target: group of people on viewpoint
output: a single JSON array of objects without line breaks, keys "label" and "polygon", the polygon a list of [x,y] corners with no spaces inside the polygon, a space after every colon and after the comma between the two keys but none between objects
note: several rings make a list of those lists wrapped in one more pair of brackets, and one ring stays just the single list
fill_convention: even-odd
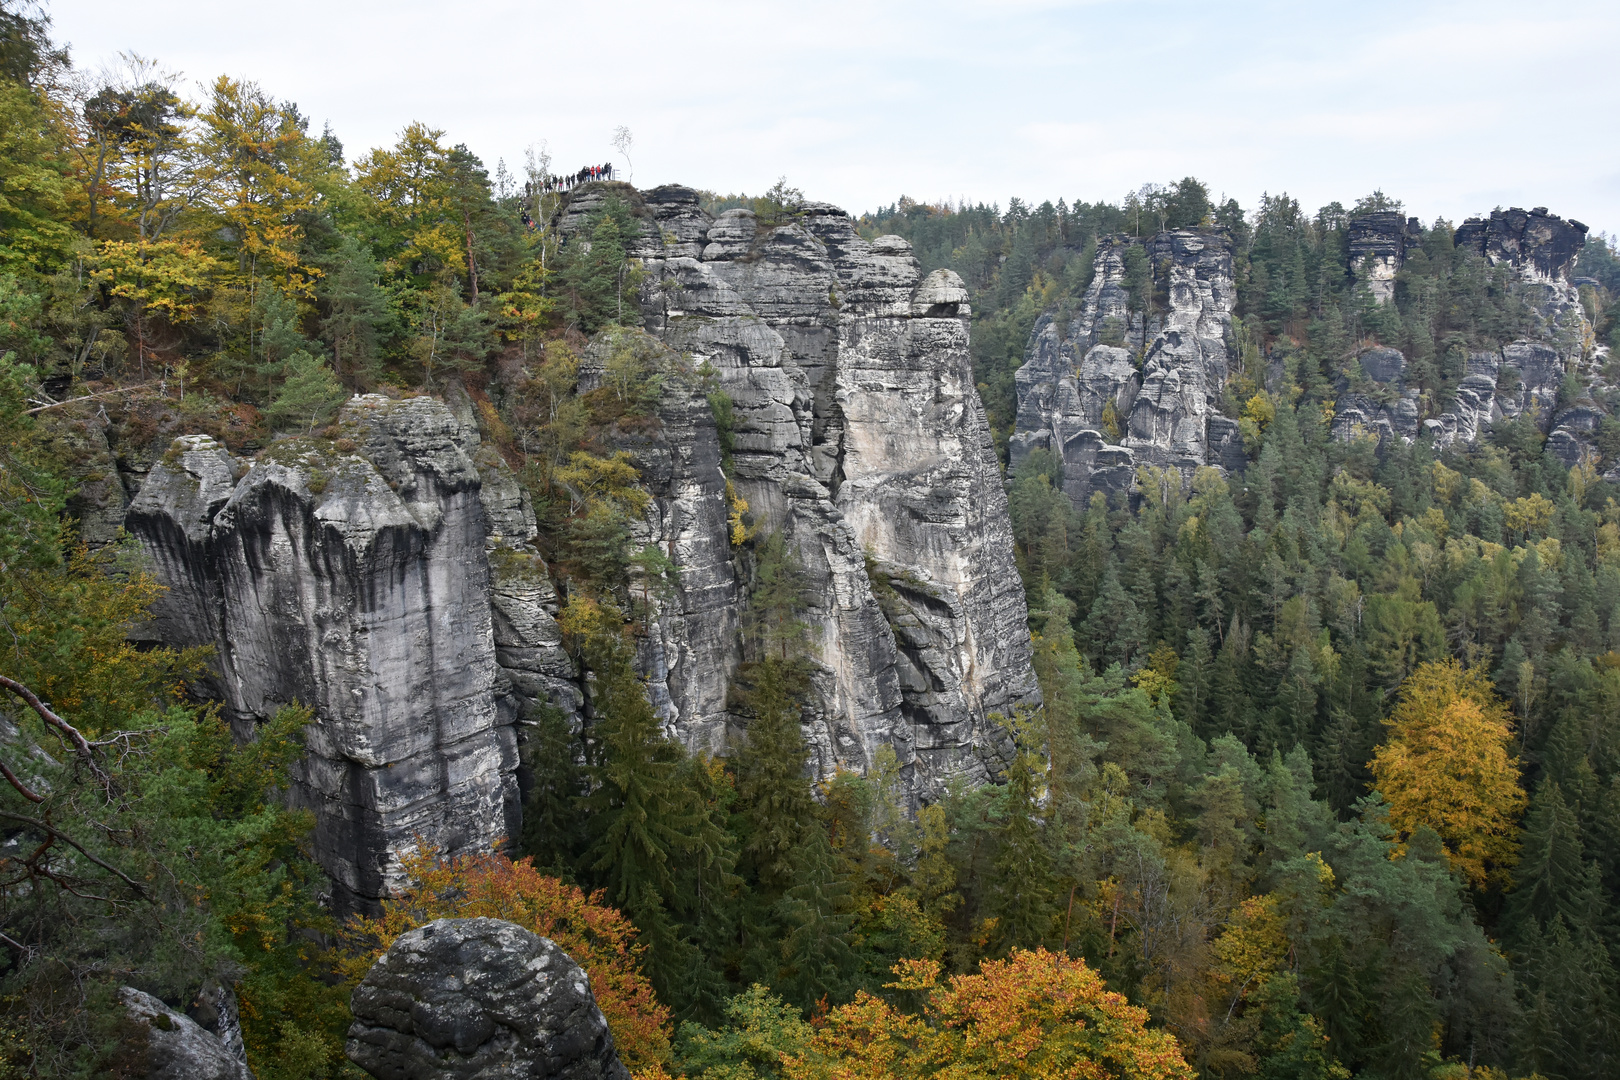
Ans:
[{"label": "group of people on viewpoint", "polygon": [[[547,177],[538,182],[540,193],[550,193],[568,190],[577,185],[591,181],[612,180],[614,175],[614,166],[610,163],[599,165],[588,165],[583,167],[574,174],[563,176]],[[533,195],[535,186],[532,182],[526,186]]]},{"label": "group of people on viewpoint", "polygon": [[[529,198],[537,194],[553,193],[569,190],[576,186],[587,182],[612,180],[614,176],[614,166],[610,163],[599,165],[586,165],[572,175],[545,177],[538,181],[530,181],[525,184],[525,193]],[[526,208],[521,215],[524,226],[534,230],[536,224]]]}]

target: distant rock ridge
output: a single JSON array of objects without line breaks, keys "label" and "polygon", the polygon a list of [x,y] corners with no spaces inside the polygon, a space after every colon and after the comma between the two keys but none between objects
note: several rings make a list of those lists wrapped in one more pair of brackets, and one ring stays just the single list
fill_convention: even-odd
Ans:
[{"label": "distant rock ridge", "polygon": [[1526,211],[1516,207],[1506,210],[1496,210],[1487,218],[1468,218],[1458,227],[1454,239],[1455,246],[1475,250],[1493,264],[1508,263],[1528,280],[1567,283],[1589,230],[1584,223],[1550,214],[1545,206]]},{"label": "distant rock ridge", "polygon": [[[1062,461],[1064,488],[1082,506],[1092,492],[1128,491],[1141,464],[1176,468],[1188,477],[1200,466],[1242,467],[1237,424],[1219,413],[1220,397],[1228,376],[1235,288],[1231,244],[1225,233],[1177,229],[1138,241],[1120,236],[1099,243],[1093,279],[1074,318],[1064,327],[1045,314],[1036,323],[1025,363],[1016,374],[1019,408],[1008,451],[1014,469],[1032,449],[1050,450]],[[1149,323],[1127,309],[1125,250],[1136,242],[1142,245],[1167,304]]]},{"label": "distant rock ridge", "polygon": [[1397,211],[1380,211],[1354,217],[1347,224],[1347,245],[1351,269],[1365,280],[1374,297],[1380,302],[1387,303],[1394,299],[1395,279],[1402,267],[1407,253],[1416,243],[1422,228],[1417,218],[1407,218]]},{"label": "distant rock ridge", "polygon": [[[1174,467],[1187,479],[1201,465],[1240,472],[1246,461],[1237,423],[1221,412],[1224,387],[1237,350],[1231,327],[1235,294],[1230,243],[1223,233],[1181,229],[1145,238],[1109,237],[1099,242],[1091,285],[1067,326],[1043,314],[1032,331],[1025,362],[1015,374],[1018,410],[1008,452],[1014,469],[1034,449],[1050,450],[1061,461],[1063,489],[1079,507],[1094,495],[1130,492],[1140,465]],[[1513,209],[1465,221],[1455,232],[1455,243],[1513,271],[1529,296],[1534,333],[1495,350],[1469,352],[1462,381],[1440,411],[1407,381],[1408,357],[1385,345],[1364,349],[1337,389],[1331,431],[1336,438],[1433,439],[1438,447],[1474,440],[1495,421],[1528,413],[1536,418],[1552,451],[1566,465],[1595,460],[1594,435],[1607,413],[1589,390],[1599,384],[1606,349],[1596,344],[1572,277],[1588,227],[1538,209]],[[1358,215],[1347,222],[1347,273],[1356,275],[1381,303],[1394,301],[1396,281],[1421,232],[1417,219],[1389,211]],[[1154,289],[1162,298],[1151,320],[1130,308],[1126,283],[1126,251],[1139,244],[1151,265]],[[1578,400],[1563,400],[1569,375],[1584,389]]]}]

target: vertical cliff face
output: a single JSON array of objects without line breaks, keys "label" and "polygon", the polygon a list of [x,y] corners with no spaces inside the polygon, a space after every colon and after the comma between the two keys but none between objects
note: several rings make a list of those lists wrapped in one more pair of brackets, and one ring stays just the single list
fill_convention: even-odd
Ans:
[{"label": "vertical cliff face", "polygon": [[1395,278],[1403,266],[1407,252],[1415,243],[1420,231],[1418,218],[1409,219],[1395,211],[1384,211],[1357,216],[1347,223],[1347,247],[1352,272],[1365,282],[1375,299],[1383,304],[1394,300]]},{"label": "vertical cliff face", "polygon": [[[691,190],[669,186],[640,195],[623,188],[645,224],[633,251],[647,271],[642,297],[646,327],[693,367],[708,366],[734,404],[735,428],[730,481],[760,531],[780,531],[807,574],[814,697],[807,730],[817,773],[867,768],[882,745],[893,746],[912,792],[927,796],[954,774],[985,781],[999,771],[1005,736],[989,716],[1038,699],[1000,472],[970,372],[967,291],[950,271],[923,278],[906,242],[890,236],[867,242],[839,208],[814,203],[768,227],[744,209],[709,217]],[[650,538],[674,546],[681,569],[680,595],[658,620],[652,678],[666,690],[670,728],[691,745],[716,749],[731,719],[724,709],[724,688],[741,653],[736,632],[749,584],[727,537],[724,484],[701,397],[688,420],[678,392],[660,406],[666,432],[688,432],[666,482],[658,469],[643,469],[656,496]],[[575,234],[609,188],[576,194],[558,220],[564,234]]]},{"label": "vertical cliff face", "polygon": [[[970,370],[967,293],[954,273],[921,274],[907,244],[893,237],[866,242],[840,209],[815,204],[768,228],[742,210],[711,218],[688,189],[592,185],[575,192],[557,224],[570,239],[609,190],[632,202],[643,227],[631,250],[646,270],[640,301],[647,331],[609,330],[585,349],[579,389],[599,386],[614,348],[637,347],[663,375],[654,420],[605,435],[632,456],[651,499],[633,540],[658,546],[679,569],[676,587],[652,601],[640,656],[651,698],[672,734],[702,753],[727,751],[742,720],[727,711],[730,679],[741,660],[753,557],[732,533],[745,501],[754,533],[780,531],[806,574],[813,695],[804,715],[815,774],[868,767],[891,745],[910,795],[926,799],[955,775],[981,782],[997,776],[1008,744],[992,714],[1038,703],[1022,587],[1016,570],[1002,478]],[[588,686],[561,642],[557,590],[535,544],[537,525],[525,491],[500,456],[479,440],[476,411],[455,389],[443,399],[355,397],[326,438],[279,440],[253,461],[234,459],[209,436],[184,436],[151,464],[126,520],[167,589],[142,636],[172,645],[213,644],[217,658],[209,682],[243,737],[284,704],[303,703],[315,713],[293,795],[317,814],[316,852],[342,908],[370,906],[396,882],[399,854],[421,837],[451,853],[487,849],[518,831],[517,724],[545,703],[588,723]],[[725,470],[710,392],[718,384],[734,402],[733,450]]]},{"label": "vertical cliff face", "polygon": [[420,834],[452,852],[487,849],[516,826],[515,739],[495,704],[496,665],[486,541],[491,532],[478,469],[468,452],[468,433],[442,403],[424,398],[396,402],[374,397],[354,399],[343,413],[337,452],[296,438],[279,444],[236,479],[237,464],[208,437],[184,438],[154,467],[129,512],[128,527],[142,542],[168,592],[154,605],[154,631],[164,642],[215,645],[217,689],[242,734],[284,705],[297,702],[314,708],[307,755],[294,778],[296,799],[316,811],[316,857],[332,877],[339,903],[350,907],[381,895],[396,873],[394,857]]},{"label": "vertical cliff face", "polygon": [[[1062,460],[1065,490],[1080,505],[1093,493],[1129,490],[1139,465],[1178,468],[1185,476],[1204,464],[1232,468],[1239,453],[1236,425],[1217,411],[1226,378],[1235,291],[1230,243],[1223,235],[1180,229],[1141,241],[1113,238],[1100,245],[1092,281],[1078,313],[1066,327],[1044,315],[1035,327],[1026,363],[1015,373],[1019,406],[1016,431],[1009,443],[1014,467],[1033,449],[1048,449]],[[1152,319],[1129,311],[1124,252],[1136,242],[1143,246],[1160,300]]]}]

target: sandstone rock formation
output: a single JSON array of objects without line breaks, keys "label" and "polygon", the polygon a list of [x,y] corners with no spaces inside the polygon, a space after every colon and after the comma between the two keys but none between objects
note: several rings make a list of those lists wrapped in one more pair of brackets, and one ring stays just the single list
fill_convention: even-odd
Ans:
[{"label": "sandstone rock formation", "polygon": [[[1558,217],[1539,207],[1527,212],[1516,208],[1493,213],[1488,219],[1468,219],[1457,229],[1455,244],[1478,251],[1489,263],[1509,266],[1529,293],[1535,324],[1534,337],[1512,342],[1495,351],[1469,353],[1466,373],[1451,409],[1423,422],[1440,446],[1475,438],[1489,422],[1529,414],[1548,436],[1548,445],[1567,467],[1598,458],[1591,444],[1605,411],[1584,391],[1599,379],[1603,350],[1595,347],[1595,336],[1571,279],[1588,227]],[[1562,401],[1568,376],[1584,389],[1579,400]]]},{"label": "sandstone rock formation", "polygon": [[[612,330],[584,350],[580,390],[597,386],[612,348],[642,348],[664,375],[654,423],[609,434],[631,456],[652,499],[634,540],[657,545],[679,567],[678,585],[653,606],[639,661],[669,733],[697,751],[726,752],[740,723],[727,706],[730,678],[740,661],[751,557],[732,542],[730,516],[746,502],[753,532],[781,530],[809,577],[813,702],[804,716],[814,775],[867,767],[892,746],[909,796],[927,799],[954,775],[985,782],[1000,772],[1007,736],[992,715],[1039,703],[1002,479],[970,370],[967,290],[948,270],[924,277],[903,240],[863,240],[843,210],[814,204],[767,226],[746,210],[710,217],[690,189],[605,184],[575,190],[556,222],[570,243],[609,192],[632,204],[642,228],[630,246],[646,271],[640,299],[647,331]],[[356,397],[342,409],[333,438],[278,440],[252,460],[234,458],[210,436],[183,436],[142,464],[126,521],[167,589],[140,636],[170,645],[215,647],[210,686],[243,737],[287,703],[312,708],[308,755],[294,778],[294,797],[317,814],[315,849],[341,909],[370,907],[397,881],[399,853],[421,836],[451,854],[486,849],[519,830],[518,725],[543,703],[560,707],[575,724],[589,722],[588,685],[561,643],[556,585],[537,549],[535,513],[510,468],[480,437],[474,404],[452,386],[443,399]],[[736,422],[728,477],[709,393],[718,386],[734,400]]]},{"label": "sandstone rock formation", "polygon": [[[881,746],[893,746],[908,790],[926,796],[955,774],[982,782],[999,772],[1005,736],[989,715],[1038,700],[1001,476],[970,369],[967,291],[953,272],[922,276],[908,245],[895,236],[865,241],[842,209],[811,203],[771,224],[742,209],[710,218],[691,189],[666,186],[641,195],[621,187],[644,224],[630,251],[646,269],[641,301],[647,329],[697,368],[707,368],[735,404],[732,488],[749,506],[755,530],[781,530],[811,579],[809,623],[816,704],[805,719],[816,773],[870,766]],[[714,749],[725,731],[724,689],[737,653],[735,630],[746,589],[726,538],[724,482],[702,399],[677,385],[659,406],[668,450],[649,446],[640,462],[656,497],[646,538],[675,552],[681,571],[680,596],[658,616],[648,664],[672,729],[690,745]],[[575,194],[557,218],[564,235],[574,235],[611,187],[596,186]]]},{"label": "sandstone rock formation", "polygon": [[1358,216],[1349,220],[1347,231],[1348,251],[1351,269],[1365,280],[1374,297],[1382,303],[1393,301],[1395,278],[1404,263],[1406,254],[1421,229],[1417,218],[1406,218],[1396,211],[1382,211]]},{"label": "sandstone rock formation", "polygon": [[1505,211],[1496,209],[1488,218],[1469,218],[1458,227],[1454,239],[1455,246],[1475,250],[1493,264],[1507,262],[1527,277],[1549,282],[1568,281],[1589,230],[1585,224],[1549,214],[1545,206],[1527,211],[1515,207]]},{"label": "sandstone rock formation", "polygon": [[1014,468],[1033,449],[1048,449],[1062,460],[1064,489],[1080,505],[1094,492],[1128,491],[1141,464],[1176,468],[1188,477],[1199,466],[1241,467],[1236,425],[1218,412],[1220,396],[1226,381],[1235,290],[1229,240],[1217,233],[1177,229],[1141,241],[1152,268],[1155,286],[1168,300],[1149,322],[1128,310],[1123,251],[1136,241],[1115,237],[1099,245],[1094,276],[1077,315],[1064,327],[1045,315],[1036,323],[1026,362],[1015,375],[1019,405],[1017,429],[1008,446]]},{"label": "sandstone rock formation", "polygon": [[[1237,424],[1217,410],[1228,366],[1233,295],[1230,252],[1220,235],[1172,231],[1144,240],[1105,238],[1098,247],[1092,283],[1076,316],[1064,327],[1047,314],[1035,323],[1024,365],[1016,372],[1018,415],[1008,449],[1014,467],[1034,448],[1050,450],[1061,460],[1064,490],[1080,506],[1094,494],[1130,491],[1139,465],[1173,466],[1186,476],[1202,464],[1238,472],[1245,463]],[[1433,439],[1438,446],[1475,440],[1495,421],[1529,414],[1548,436],[1549,449],[1568,466],[1595,459],[1594,438],[1607,413],[1594,389],[1606,350],[1597,346],[1572,277],[1587,228],[1539,209],[1501,211],[1465,222],[1454,234],[1457,247],[1472,249],[1510,275],[1529,302],[1531,334],[1494,350],[1469,352],[1464,371],[1443,410],[1408,380],[1408,358],[1394,347],[1364,348],[1338,386],[1331,429],[1336,438]],[[1378,301],[1393,301],[1396,278],[1421,231],[1417,222],[1392,211],[1357,216],[1348,223],[1348,274],[1360,275]],[[1140,243],[1152,266],[1154,290],[1169,300],[1147,318],[1129,306],[1125,251]],[[1572,375],[1581,393],[1567,401]]]},{"label": "sandstone rock formation", "polygon": [[468,452],[469,433],[442,403],[424,397],[397,402],[375,396],[353,399],[341,415],[344,437],[333,444],[288,439],[251,464],[237,462],[207,436],[178,440],[170,454],[154,465],[127,518],[168,590],[153,606],[153,637],[171,645],[209,644],[216,648],[215,688],[244,736],[283,705],[300,702],[314,709],[306,758],[294,778],[296,799],[316,812],[315,852],[343,906],[380,896],[395,870],[394,855],[420,833],[452,852],[487,849],[517,828],[516,745],[510,718],[496,708],[497,669],[486,542],[491,534],[480,471]]},{"label": "sandstone rock formation", "polygon": [[522,1080],[628,1080],[629,1074],[617,1056],[608,1026],[596,1004],[585,972],[551,941],[511,923],[488,918],[438,920],[400,936],[354,990],[347,1054],[354,1063],[379,1080],[437,1080],[499,1076]]},{"label": "sandstone rock formation", "polygon": [[122,1055],[123,1075],[150,1080],[253,1080],[239,1041],[233,1046],[206,1030],[190,1017],[168,1007],[156,997],[131,987],[122,987],[120,994],[125,1011],[135,1026],[132,1038],[126,1037]]}]

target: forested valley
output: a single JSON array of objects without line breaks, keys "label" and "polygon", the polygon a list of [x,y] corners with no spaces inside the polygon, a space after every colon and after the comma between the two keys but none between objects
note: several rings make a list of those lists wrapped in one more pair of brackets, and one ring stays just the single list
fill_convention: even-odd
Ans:
[{"label": "forested valley", "polygon": [[[1371,297],[1347,254],[1353,216],[1403,208],[1383,193],[1309,214],[1284,194],[1245,210],[1190,179],[1107,203],[935,207],[906,200],[855,220],[861,237],[903,236],[924,271],[955,270],[972,298],[972,372],[1001,462],[1041,704],[994,716],[1006,748],[991,784],[955,781],[919,800],[892,748],[866,768],[811,776],[805,734],[815,664],[800,555],[733,490],[739,409],[716,375],[645,332],[636,190],[610,183],[571,243],[557,225],[569,204],[544,153],[493,170],[446,132],[410,123],[394,145],[353,153],[273,88],[224,75],[201,87],[133,55],[111,72],[76,69],[35,8],[0,2],[0,556],[0,1076],[146,1076],[160,1064],[125,987],[237,1038],[258,1080],[365,1075],[345,1056],[352,990],[398,936],[438,918],[492,916],[549,936],[586,970],[622,1061],[638,1080],[958,1076],[1597,1079],[1620,1067],[1620,579],[1620,422],[1596,428],[1597,457],[1567,468],[1529,410],[1468,442],[1334,437],[1333,404],[1368,346],[1399,348],[1426,410],[1456,396],[1470,352],[1540,332],[1522,282],[1461,246],[1444,219],[1422,228],[1387,304]],[[500,850],[453,857],[425,842],[404,859],[397,890],[374,905],[339,902],[315,857],[316,815],[288,793],[320,717],[291,701],[246,737],[214,694],[214,647],[168,647],[146,629],[164,586],[123,525],[126,477],[178,465],[186,436],[207,435],[238,461],[303,463],[315,493],[365,438],[346,410],[352,396],[455,398],[534,510],[536,562],[556,596],[563,647],[589,693],[587,722],[544,702],[521,716],[522,829]],[[1221,407],[1242,431],[1243,469],[1138,469],[1132,490],[1071,501],[1055,454],[1037,449],[1011,464],[1020,368],[1041,315],[1066,320],[1091,286],[1099,243],[1171,229],[1220,233],[1234,250],[1233,366]],[[643,540],[649,485],[625,449],[655,436],[671,396],[699,402],[721,450],[731,556],[747,575],[723,752],[696,752],[671,735],[647,687],[647,628],[680,583],[673,550]],[[1594,235],[1579,256],[1588,340],[1571,346],[1602,374],[1562,394],[1619,408],[1620,260]],[[792,229],[810,204],[784,181],[760,197],[700,193],[706,215],[743,208],[762,229]],[[1125,258],[1133,312],[1167,303],[1135,246]],[[909,582],[868,559],[879,603]]]}]

